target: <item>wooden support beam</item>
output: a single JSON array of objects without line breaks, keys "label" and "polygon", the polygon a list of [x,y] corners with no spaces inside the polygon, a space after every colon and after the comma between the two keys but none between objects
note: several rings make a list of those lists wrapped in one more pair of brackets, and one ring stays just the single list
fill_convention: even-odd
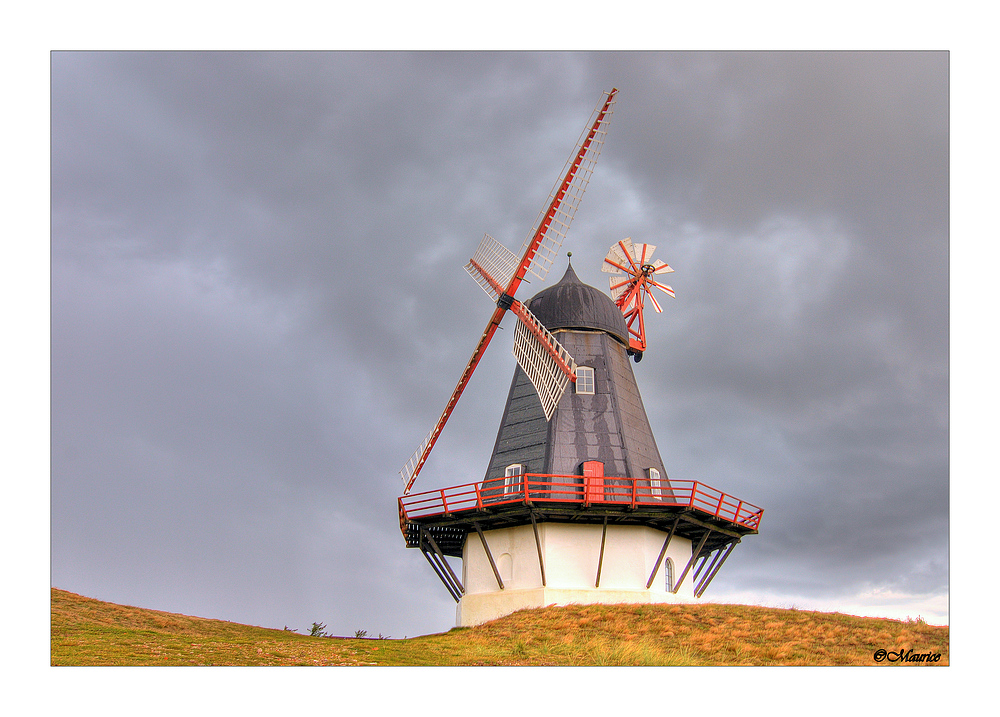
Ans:
[{"label": "wooden support beam", "polygon": [[595,588],[599,587],[605,547],[607,528],[607,516],[605,516],[603,523],[602,538],[597,573],[595,584]]},{"label": "wooden support beam", "polygon": [[686,522],[710,530],[713,532],[720,533],[729,537],[736,538],[742,537],[745,533],[741,533],[719,525],[709,523],[697,518],[691,513],[684,512],[679,515]]},{"label": "wooden support beam", "polygon": [[428,543],[435,553],[450,577],[460,596],[465,593],[464,587],[449,565],[444,555],[428,530],[424,530],[424,534]]},{"label": "wooden support beam", "polygon": [[672,538],[681,519],[679,515],[675,520],[667,535],[655,564],[646,585],[646,589],[650,588],[654,580],[656,574],[662,562]]},{"label": "wooden support beam", "polygon": [[459,602],[461,596],[455,592],[454,587],[450,584],[442,570],[431,556],[431,552],[422,545],[421,546],[421,552],[425,557],[439,578],[455,601]]},{"label": "wooden support beam", "polygon": [[704,567],[706,563],[708,558],[708,554],[696,558],[696,562],[692,576],[692,580],[693,582],[697,581],[698,576],[700,572]]},{"label": "wooden support beam", "polygon": [[[706,575],[701,584],[699,584],[695,593],[695,598],[700,598],[716,575],[719,571],[734,549],[739,540],[737,540],[730,543],[729,546],[722,559],[714,569],[709,571]],[[721,553],[721,548],[719,552]]]},{"label": "wooden support beam", "polygon": [[427,548],[424,543],[425,531],[421,525],[418,547],[450,594],[456,602],[460,601],[461,595],[450,581],[442,568],[436,561],[432,551]]},{"label": "wooden support beam", "polygon": [[701,551],[707,539],[712,532],[709,528],[703,535],[696,549],[693,550],[692,555],[676,583],[672,592],[676,594]]},{"label": "wooden support beam", "polygon": [[[696,597],[708,577],[712,572],[720,558],[723,554],[724,550],[729,545],[724,545],[715,551],[713,558],[706,571],[703,577],[699,580],[699,575],[700,571],[696,571],[693,577],[692,581],[695,585],[693,592]],[[703,569],[708,562],[708,557],[707,555],[700,568]]]},{"label": "wooden support beam", "polygon": [[[700,574],[705,568],[708,563],[713,551],[710,551],[704,555],[696,567],[692,578],[693,582],[697,582]],[[716,559],[717,560],[719,555],[721,552],[721,548],[716,551],[712,562],[713,566]],[[710,565],[709,570],[712,569]]]},{"label": "wooden support beam", "polygon": [[534,513],[529,514],[533,528],[541,575],[542,586],[546,587],[546,581],[543,557],[540,544],[540,540]]},{"label": "wooden support beam", "polygon": [[500,589],[504,590],[504,585],[484,535],[478,523],[474,523],[474,526],[479,536]]},{"label": "wooden support beam", "polygon": [[465,590],[461,582],[455,574],[446,559],[430,532],[428,531],[426,534],[427,541],[436,554],[456,586],[460,594],[464,594]]}]

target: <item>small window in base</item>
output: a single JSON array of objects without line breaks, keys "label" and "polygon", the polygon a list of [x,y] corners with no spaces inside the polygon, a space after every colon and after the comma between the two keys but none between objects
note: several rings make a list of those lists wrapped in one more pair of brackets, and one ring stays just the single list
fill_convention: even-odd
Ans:
[{"label": "small window in base", "polygon": [[578,394],[595,394],[595,383],[594,370],[592,367],[578,366],[576,372],[577,379],[575,392]]},{"label": "small window in base", "polygon": [[659,470],[655,468],[649,468],[648,472],[651,496],[658,499],[662,498],[663,489],[661,477]]},{"label": "small window in base", "polygon": [[522,481],[523,481],[524,466],[521,464],[513,464],[505,468],[505,474],[503,491],[504,495],[514,494],[523,491]]},{"label": "small window in base", "polygon": [[665,582],[666,592],[672,592],[673,588],[674,572],[674,567],[672,559],[667,558],[664,564]]}]

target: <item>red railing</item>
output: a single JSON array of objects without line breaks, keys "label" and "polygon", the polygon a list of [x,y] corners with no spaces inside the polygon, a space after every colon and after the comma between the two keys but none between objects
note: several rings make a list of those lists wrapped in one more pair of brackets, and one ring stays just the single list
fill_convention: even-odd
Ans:
[{"label": "red railing", "polygon": [[455,514],[510,504],[539,503],[571,503],[633,508],[641,506],[687,507],[756,531],[764,510],[697,481],[664,480],[661,488],[647,479],[612,477],[584,478],[580,476],[528,474],[510,478],[500,478],[399,497],[400,523],[434,516]]}]

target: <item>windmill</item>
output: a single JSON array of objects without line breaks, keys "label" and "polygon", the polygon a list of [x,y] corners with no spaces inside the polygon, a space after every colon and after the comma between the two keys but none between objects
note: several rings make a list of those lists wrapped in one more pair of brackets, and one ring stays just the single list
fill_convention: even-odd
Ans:
[{"label": "windmill", "polygon": [[[686,601],[700,598],[743,536],[757,533],[763,510],[695,480],[668,479],[639,391],[632,365],[646,350],[643,310],[646,298],[661,312],[651,289],[674,293],[654,277],[673,270],[652,256],[655,247],[626,239],[612,246],[603,265],[611,276],[612,298],[579,280],[570,263],[560,281],[520,303],[513,295],[528,270],[541,278],[549,270],[591,174],[605,135],[616,93],[613,89],[594,113],[518,257],[487,235],[466,268],[497,306],[439,421],[400,473],[406,487],[398,502],[400,527],[408,548],[419,548],[457,604],[457,624],[474,625],[523,608],[572,603],[652,603]],[[481,482],[412,494],[410,489],[506,310],[515,312],[514,351],[517,363],[490,461]],[[461,558],[460,576],[446,558]]]},{"label": "windmill", "polygon": [[[602,264],[602,271],[613,274],[609,281],[612,298],[624,314],[629,333],[629,352],[638,364],[646,349],[645,329],[643,313],[645,298],[650,299],[657,313],[662,313],[662,309],[650,289],[655,288],[674,298],[675,294],[671,287],[658,282],[653,276],[673,272],[672,267],[660,260],[651,260],[656,247],[649,244],[633,244],[629,237],[612,245]],[[632,327],[637,323],[637,328]]]}]

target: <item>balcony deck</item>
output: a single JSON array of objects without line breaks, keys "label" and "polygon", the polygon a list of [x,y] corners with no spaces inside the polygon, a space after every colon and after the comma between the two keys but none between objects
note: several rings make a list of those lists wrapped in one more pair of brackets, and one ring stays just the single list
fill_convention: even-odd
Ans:
[{"label": "balcony deck", "polygon": [[546,475],[529,473],[516,477],[513,484],[502,478],[418,493],[398,498],[400,526],[408,547],[418,547],[420,526],[432,531],[445,554],[459,556],[465,535],[475,530],[520,525],[536,520],[542,521],[649,525],[662,530],[677,522],[677,535],[695,538],[709,530],[723,543],[758,531],[763,509],[697,481],[665,480],[659,485],[651,484],[648,478],[605,477],[587,478],[577,475]]}]

